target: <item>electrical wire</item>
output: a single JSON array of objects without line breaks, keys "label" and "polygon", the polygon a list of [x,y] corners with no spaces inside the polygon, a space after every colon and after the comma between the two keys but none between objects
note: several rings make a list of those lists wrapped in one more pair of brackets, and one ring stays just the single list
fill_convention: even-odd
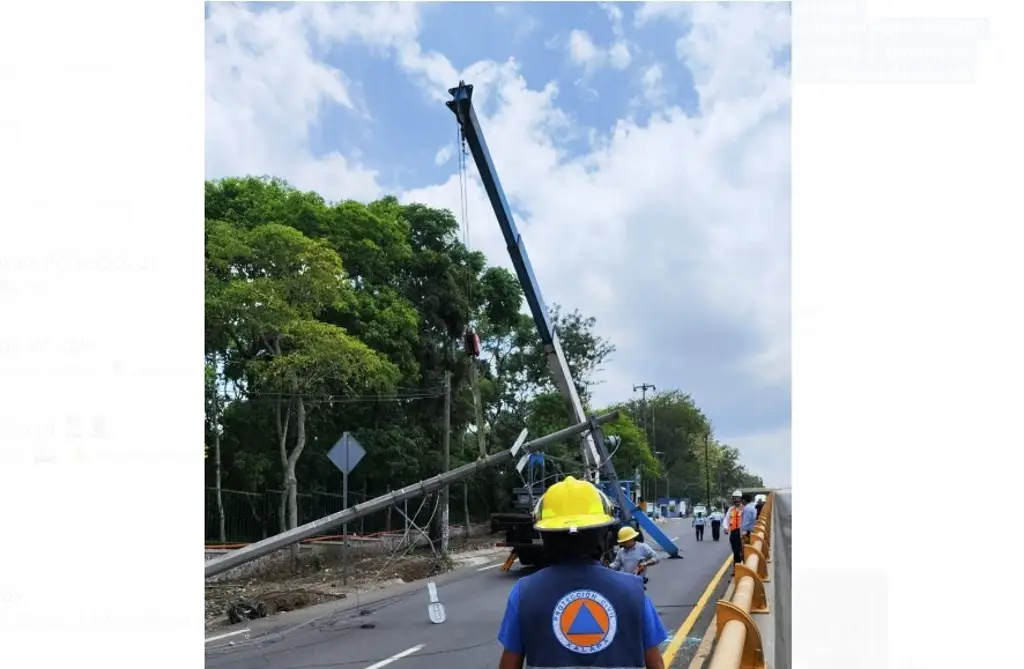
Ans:
[{"label": "electrical wire", "polygon": [[432,388],[414,392],[399,392],[357,395],[324,395],[305,393],[293,394],[289,393],[272,391],[247,394],[244,399],[235,401],[254,402],[275,402],[300,398],[308,401],[331,404],[353,404],[377,402],[393,402],[435,399],[443,397],[445,393],[444,388]]}]

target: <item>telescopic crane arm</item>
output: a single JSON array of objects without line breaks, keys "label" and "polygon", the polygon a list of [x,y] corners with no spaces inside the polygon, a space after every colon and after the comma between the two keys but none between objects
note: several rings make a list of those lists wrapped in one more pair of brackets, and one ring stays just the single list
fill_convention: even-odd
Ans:
[{"label": "telescopic crane arm", "polygon": [[[556,385],[564,398],[575,423],[590,422],[591,429],[583,433],[582,448],[587,477],[617,500],[623,518],[627,523],[633,519],[673,558],[681,558],[677,547],[654,522],[625,496],[616,474],[598,422],[586,416],[559,341],[557,333],[548,314],[521,236],[515,225],[511,211],[497,175],[472,103],[473,86],[460,82],[458,86],[448,90],[453,99],[445,103],[454,113],[461,127],[463,137],[471,152],[495,215],[503,233],[509,253],[546,352],[547,361]],[[529,458],[524,455],[517,467],[521,473]],[[606,475],[607,481],[601,482],[601,472]]]},{"label": "telescopic crane arm", "polygon": [[[448,90],[454,99],[445,103],[456,116],[505,239],[508,251],[538,330],[555,383],[565,400],[574,423],[581,423],[587,420],[582,404],[560,344],[559,338],[547,311],[522,238],[516,226],[509,206],[492,161],[472,103],[473,86],[460,82],[459,86]],[[588,477],[595,482],[599,481],[601,460],[593,434],[587,431],[582,440],[582,449]]]}]

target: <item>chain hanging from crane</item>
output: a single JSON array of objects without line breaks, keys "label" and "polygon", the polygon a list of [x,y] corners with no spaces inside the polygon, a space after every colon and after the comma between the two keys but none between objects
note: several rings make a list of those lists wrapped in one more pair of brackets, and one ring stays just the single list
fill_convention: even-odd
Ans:
[{"label": "chain hanging from crane", "polygon": [[[470,248],[470,228],[468,212],[468,196],[467,147],[461,124],[457,129],[457,144],[456,149],[459,173],[460,199],[460,225],[463,235],[463,243],[467,250]],[[463,344],[466,355],[474,359],[479,357],[481,352],[480,340],[471,320],[464,334]],[[467,273],[467,293],[468,301],[472,306],[472,297],[473,277]]]}]

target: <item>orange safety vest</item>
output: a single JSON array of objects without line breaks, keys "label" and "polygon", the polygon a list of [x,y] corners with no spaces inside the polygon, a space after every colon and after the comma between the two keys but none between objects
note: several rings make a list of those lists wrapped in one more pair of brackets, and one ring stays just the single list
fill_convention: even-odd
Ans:
[{"label": "orange safety vest", "polygon": [[742,515],[742,507],[738,509],[736,507],[732,507],[729,512],[729,531],[737,531],[741,527]]}]

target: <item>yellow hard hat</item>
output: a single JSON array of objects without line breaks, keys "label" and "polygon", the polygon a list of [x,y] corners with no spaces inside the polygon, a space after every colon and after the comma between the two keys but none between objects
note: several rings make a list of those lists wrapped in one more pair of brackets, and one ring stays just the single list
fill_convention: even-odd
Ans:
[{"label": "yellow hard hat", "polygon": [[612,514],[612,506],[609,499],[591,483],[569,476],[549,488],[538,502],[534,512],[535,528],[539,531],[565,531],[574,532],[578,530],[602,527],[613,524],[615,520]]},{"label": "yellow hard hat", "polygon": [[625,526],[619,529],[617,537],[617,543],[624,543],[639,536],[639,534],[632,526]]}]

